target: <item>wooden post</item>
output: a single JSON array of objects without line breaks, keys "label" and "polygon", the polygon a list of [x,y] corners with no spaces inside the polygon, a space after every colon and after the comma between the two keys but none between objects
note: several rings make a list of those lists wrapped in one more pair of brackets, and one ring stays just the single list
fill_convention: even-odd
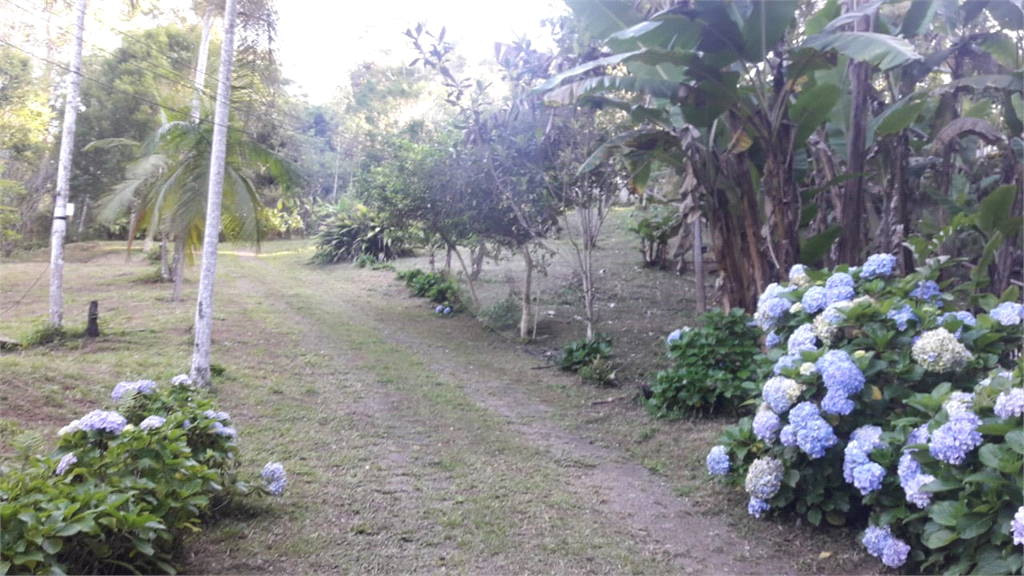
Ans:
[{"label": "wooden post", "polygon": [[701,217],[694,218],[693,229],[693,247],[692,251],[694,256],[694,270],[696,286],[696,292],[698,312],[702,314],[706,311],[705,278],[703,255],[702,230],[701,227]]},{"label": "wooden post", "polygon": [[88,322],[86,331],[86,335],[90,337],[98,337],[100,334],[98,326],[98,301],[90,301],[88,315]]}]

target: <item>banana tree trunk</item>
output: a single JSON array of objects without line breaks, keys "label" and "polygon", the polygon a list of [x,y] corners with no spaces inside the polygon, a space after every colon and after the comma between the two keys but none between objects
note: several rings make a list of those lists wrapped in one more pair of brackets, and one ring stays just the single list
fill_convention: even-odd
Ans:
[{"label": "banana tree trunk", "polygon": [[214,279],[216,270],[217,248],[221,218],[221,203],[223,191],[232,70],[237,8],[236,0],[226,0],[224,22],[225,28],[220,60],[217,97],[215,109],[208,193],[201,270],[195,317],[194,347],[190,375],[197,386],[211,387],[210,360]]},{"label": "banana tree trunk", "polygon": [[[870,86],[872,64],[861,61],[851,61],[848,67],[851,96],[850,127],[848,139],[848,153],[847,172],[854,176],[846,183],[841,208],[840,223],[842,227],[839,248],[839,257],[841,262],[849,264],[857,264],[861,261],[864,244],[864,213],[865,199],[863,175],[867,158],[866,139],[870,111],[868,98]],[[855,29],[859,31],[868,31],[872,30],[871,17],[865,16],[855,23]],[[862,2],[851,0],[852,8],[855,9]]]},{"label": "banana tree trunk", "polygon": [[67,207],[78,106],[81,74],[84,24],[87,0],[77,0],[75,10],[74,46],[69,77],[69,87],[66,100],[58,169],[51,236],[51,247],[49,299],[49,323],[57,328],[62,326],[64,309],[63,297],[64,242],[67,229]]}]

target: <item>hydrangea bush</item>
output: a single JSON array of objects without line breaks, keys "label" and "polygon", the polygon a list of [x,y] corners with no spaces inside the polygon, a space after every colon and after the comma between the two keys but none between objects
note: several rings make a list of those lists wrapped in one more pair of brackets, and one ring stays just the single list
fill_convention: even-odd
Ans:
[{"label": "hydrangea bush", "polygon": [[748,512],[757,517],[780,511],[796,513],[812,523],[862,526],[862,545],[887,566],[929,572],[1017,573],[1021,570],[1024,535],[1024,384],[1024,362],[1020,359],[1024,310],[1013,287],[999,299],[989,295],[967,299],[979,305],[966,310],[936,282],[942,263],[933,260],[910,276],[898,277],[893,255],[873,255],[859,268],[840,267],[830,272],[794,266],[787,283],[770,285],[761,297],[753,320],[766,334],[764,342],[773,369],[751,399],[757,407],[755,415],[727,428],[707,458],[708,471],[746,489],[749,496]]},{"label": "hydrangea bush", "polygon": [[748,325],[747,317],[738,308],[726,313],[714,309],[701,316],[705,326],[692,329],[688,327],[674,331],[666,337],[667,356],[672,366],[657,373],[646,405],[650,412],[659,417],[678,417],[695,413],[736,412],[747,397],[746,389],[758,378],[756,358],[760,351],[756,341],[759,335],[758,328]]},{"label": "hydrangea bush", "polygon": [[240,479],[237,435],[228,413],[216,411],[212,401],[183,375],[174,378],[170,386],[162,387],[150,380],[118,383],[111,395],[117,410],[93,410],[60,429],[57,449],[46,457],[25,453],[19,466],[4,466],[0,478],[0,539],[2,543],[1,573],[120,573],[126,569],[142,573],[175,573],[183,537],[201,530],[202,522],[212,517],[214,511],[235,498],[251,494],[282,495],[287,479],[281,463],[267,463],[260,481],[251,482]]}]

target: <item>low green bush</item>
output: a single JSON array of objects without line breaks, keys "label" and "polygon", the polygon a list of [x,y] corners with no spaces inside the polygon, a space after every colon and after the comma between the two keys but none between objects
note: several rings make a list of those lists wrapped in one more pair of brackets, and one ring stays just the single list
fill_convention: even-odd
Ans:
[{"label": "low green bush", "polygon": [[354,261],[361,256],[369,256],[375,261],[392,260],[412,253],[409,244],[410,233],[387,222],[378,214],[359,203],[347,210],[339,208],[334,210],[323,224],[317,238],[316,250],[310,261],[319,264],[330,264],[348,261]]},{"label": "low green bush", "polygon": [[594,365],[595,361],[611,358],[612,342],[607,335],[598,333],[593,340],[582,339],[573,341],[564,346],[556,361],[557,365],[564,371],[579,372],[581,368]]},{"label": "low green bush", "polygon": [[521,304],[511,296],[481,311],[478,316],[479,320],[485,324],[499,330],[502,329],[517,326],[520,321],[521,315]]},{"label": "low green bush", "polygon": [[892,255],[873,255],[862,267],[816,271],[794,266],[787,285],[770,285],[760,299],[754,318],[765,333],[769,358],[775,361],[772,373],[750,398],[758,406],[755,416],[726,429],[707,459],[709,473],[721,475],[749,492],[748,512],[759,517],[768,513],[798,514],[812,524],[848,525],[863,529],[862,544],[887,566],[920,573],[1019,573],[1024,539],[1024,362],[1021,358],[1023,310],[1016,287],[997,298],[955,288],[946,292],[936,281],[943,267],[955,261],[927,260],[915,273],[899,278]]},{"label": "low green bush", "polygon": [[736,413],[747,399],[750,390],[756,388],[754,381],[767,366],[759,367],[758,329],[750,325],[750,318],[740,309],[734,308],[728,314],[716,309],[702,315],[703,327],[692,329],[688,327],[674,331],[667,338],[667,356],[672,364],[670,368],[658,372],[651,388],[651,396],[647,401],[647,407],[654,416],[674,418],[697,413]]},{"label": "low green bush", "polygon": [[213,402],[181,375],[169,387],[160,387],[153,381],[121,382],[112,393],[118,411],[95,410],[61,429],[58,448],[46,457],[25,452],[19,460],[2,465],[0,480],[0,574],[41,573],[175,573],[179,567],[183,537],[201,530],[203,522],[213,517],[217,509],[235,498],[252,494],[282,494],[286,481],[283,466],[269,462],[260,481],[250,482],[238,477],[239,455],[229,414],[215,411]]},{"label": "low green bush", "polygon": [[455,305],[459,303],[459,290],[457,282],[444,272],[430,273],[417,269],[411,269],[397,274],[398,278],[406,283],[414,296],[427,298],[433,302],[441,304]]}]

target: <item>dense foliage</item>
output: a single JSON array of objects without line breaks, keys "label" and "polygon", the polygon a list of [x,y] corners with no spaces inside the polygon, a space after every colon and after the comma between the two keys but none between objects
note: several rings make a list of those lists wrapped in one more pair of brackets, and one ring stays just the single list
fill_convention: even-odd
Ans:
[{"label": "dense foliage", "polygon": [[873,255],[861,266],[818,272],[795,265],[786,285],[772,284],[761,296],[754,321],[764,330],[774,369],[753,397],[758,404],[756,415],[723,432],[722,443],[708,455],[708,470],[745,487],[750,496],[748,512],[759,517],[772,509],[795,513],[811,522],[866,527],[862,543],[888,566],[953,573],[1015,573],[1022,568],[1020,541],[1024,536],[1022,465],[1024,459],[1022,333],[1024,310],[1013,287],[1000,300],[991,295],[980,298],[976,308],[942,290],[936,281],[945,260],[930,260],[915,273],[900,278],[893,255]]},{"label": "dense foliage", "polygon": [[24,452],[18,462],[4,465],[0,482],[2,559],[0,573],[60,573],[89,574],[134,572],[139,573],[174,573],[181,567],[183,538],[197,532],[227,504],[249,494],[282,494],[286,483],[285,471],[279,463],[268,463],[259,482],[245,481],[239,474],[240,456],[229,414],[217,410],[212,400],[181,374],[165,387],[148,380],[118,383],[111,394],[118,411],[94,410],[61,429],[58,447],[46,457]]},{"label": "dense foliage", "polygon": [[314,263],[325,264],[354,261],[362,256],[368,256],[379,262],[391,260],[412,253],[407,242],[409,235],[406,231],[391,226],[376,213],[360,203],[347,210],[340,206],[324,224],[317,238],[316,251],[312,257]]},{"label": "dense foliage", "polygon": [[398,273],[398,278],[406,283],[414,296],[427,298],[441,306],[441,311],[446,306],[453,306],[459,303],[458,283],[445,272],[425,272],[416,268]]},{"label": "dense foliage", "polygon": [[716,309],[702,315],[703,326],[698,328],[684,327],[673,332],[666,338],[667,356],[672,365],[667,369],[659,371],[651,387],[651,396],[647,401],[648,409],[657,417],[676,417],[699,413],[708,414],[725,412],[736,413],[747,398],[746,393],[758,375],[758,330],[748,324],[748,317],[738,308],[726,313]]}]

